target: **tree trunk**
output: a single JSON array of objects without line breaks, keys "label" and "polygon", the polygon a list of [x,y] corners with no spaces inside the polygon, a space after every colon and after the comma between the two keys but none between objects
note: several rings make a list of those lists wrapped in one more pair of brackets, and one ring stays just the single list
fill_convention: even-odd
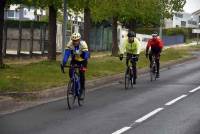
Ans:
[{"label": "tree trunk", "polygon": [[136,20],[132,20],[129,22],[129,26],[130,30],[135,31],[136,23],[137,25]]},{"label": "tree trunk", "polygon": [[118,54],[118,48],[117,33],[117,22],[118,18],[117,17],[113,17],[112,26],[112,43],[113,41],[112,46],[112,56],[117,56]]},{"label": "tree trunk", "polygon": [[51,60],[56,60],[56,39],[57,27],[56,23],[57,11],[54,6],[49,6],[49,26],[48,41],[48,59]]},{"label": "tree trunk", "polygon": [[86,42],[88,45],[88,46],[90,50],[89,39],[89,34],[91,26],[91,18],[90,9],[89,8],[85,8],[84,11],[84,19],[85,17],[84,24],[84,36],[83,34],[84,37],[83,38]]},{"label": "tree trunk", "polygon": [[3,33],[4,19],[4,9],[6,0],[2,0],[0,3],[0,68],[4,67],[3,66],[3,50],[2,52],[3,46]]}]

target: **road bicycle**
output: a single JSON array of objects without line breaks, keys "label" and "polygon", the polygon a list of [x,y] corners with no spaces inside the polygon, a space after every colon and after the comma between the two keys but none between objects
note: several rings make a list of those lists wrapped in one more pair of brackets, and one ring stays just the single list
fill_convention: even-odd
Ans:
[{"label": "road bicycle", "polygon": [[[136,74],[137,76],[136,72],[137,74],[136,69],[136,62],[138,61],[138,57],[133,55],[130,57],[130,59],[128,65],[125,72],[125,89],[128,89],[130,86],[130,84],[133,89],[133,85],[136,84],[136,78],[137,78]],[[130,64],[131,62],[131,66]]]},{"label": "road bicycle", "polygon": [[[77,99],[78,102],[78,105],[81,106],[83,105],[85,96],[85,89],[83,90],[81,90],[80,81],[80,76],[79,72],[81,68],[81,66],[75,65],[71,65],[69,66],[64,66],[65,68],[69,68],[71,70],[71,74],[72,76],[69,81],[67,85],[67,100],[68,108],[71,109],[74,105]],[[64,74],[64,69],[61,65],[61,69]]]}]

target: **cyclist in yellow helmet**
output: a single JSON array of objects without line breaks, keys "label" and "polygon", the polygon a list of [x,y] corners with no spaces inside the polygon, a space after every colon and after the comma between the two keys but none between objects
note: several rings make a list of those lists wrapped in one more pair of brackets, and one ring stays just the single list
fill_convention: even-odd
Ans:
[{"label": "cyclist in yellow helmet", "polygon": [[[87,66],[87,61],[89,58],[89,54],[88,47],[85,41],[81,40],[81,36],[80,34],[75,32],[71,35],[71,39],[67,44],[65,49],[65,53],[63,59],[61,67],[63,68],[67,62],[71,54],[71,60],[70,64],[72,65],[76,64],[77,65],[82,66],[79,73],[80,73],[80,81],[81,91],[84,90],[85,90],[85,73]],[[69,69],[69,73],[70,79],[72,76],[71,69],[70,71]]]}]

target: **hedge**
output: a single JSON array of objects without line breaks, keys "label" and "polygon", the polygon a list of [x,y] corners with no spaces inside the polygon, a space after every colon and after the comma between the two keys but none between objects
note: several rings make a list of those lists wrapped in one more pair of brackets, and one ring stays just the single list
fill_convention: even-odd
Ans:
[{"label": "hedge", "polygon": [[32,23],[34,27],[38,28],[45,25],[47,26],[48,24],[48,22],[41,21],[37,21],[25,20],[21,21],[17,20],[5,20],[4,23],[9,27],[15,27],[13,28],[19,27],[19,25],[20,23],[22,27],[25,28],[30,28],[31,26]]},{"label": "hedge", "polygon": [[[171,28],[167,29],[163,29],[163,35],[169,36],[178,35],[184,35],[185,38],[190,39],[195,37],[195,34],[192,34],[192,28]],[[158,31],[159,33],[159,29],[157,28],[138,28],[134,31],[137,33],[143,34],[147,34],[151,35],[154,31]]]}]

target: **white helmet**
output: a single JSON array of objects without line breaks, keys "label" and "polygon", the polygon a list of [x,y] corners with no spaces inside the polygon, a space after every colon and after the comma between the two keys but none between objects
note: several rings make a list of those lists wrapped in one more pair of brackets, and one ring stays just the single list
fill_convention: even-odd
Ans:
[{"label": "white helmet", "polygon": [[81,37],[80,33],[75,32],[75,34],[74,32],[71,36],[71,40],[79,40]]}]

